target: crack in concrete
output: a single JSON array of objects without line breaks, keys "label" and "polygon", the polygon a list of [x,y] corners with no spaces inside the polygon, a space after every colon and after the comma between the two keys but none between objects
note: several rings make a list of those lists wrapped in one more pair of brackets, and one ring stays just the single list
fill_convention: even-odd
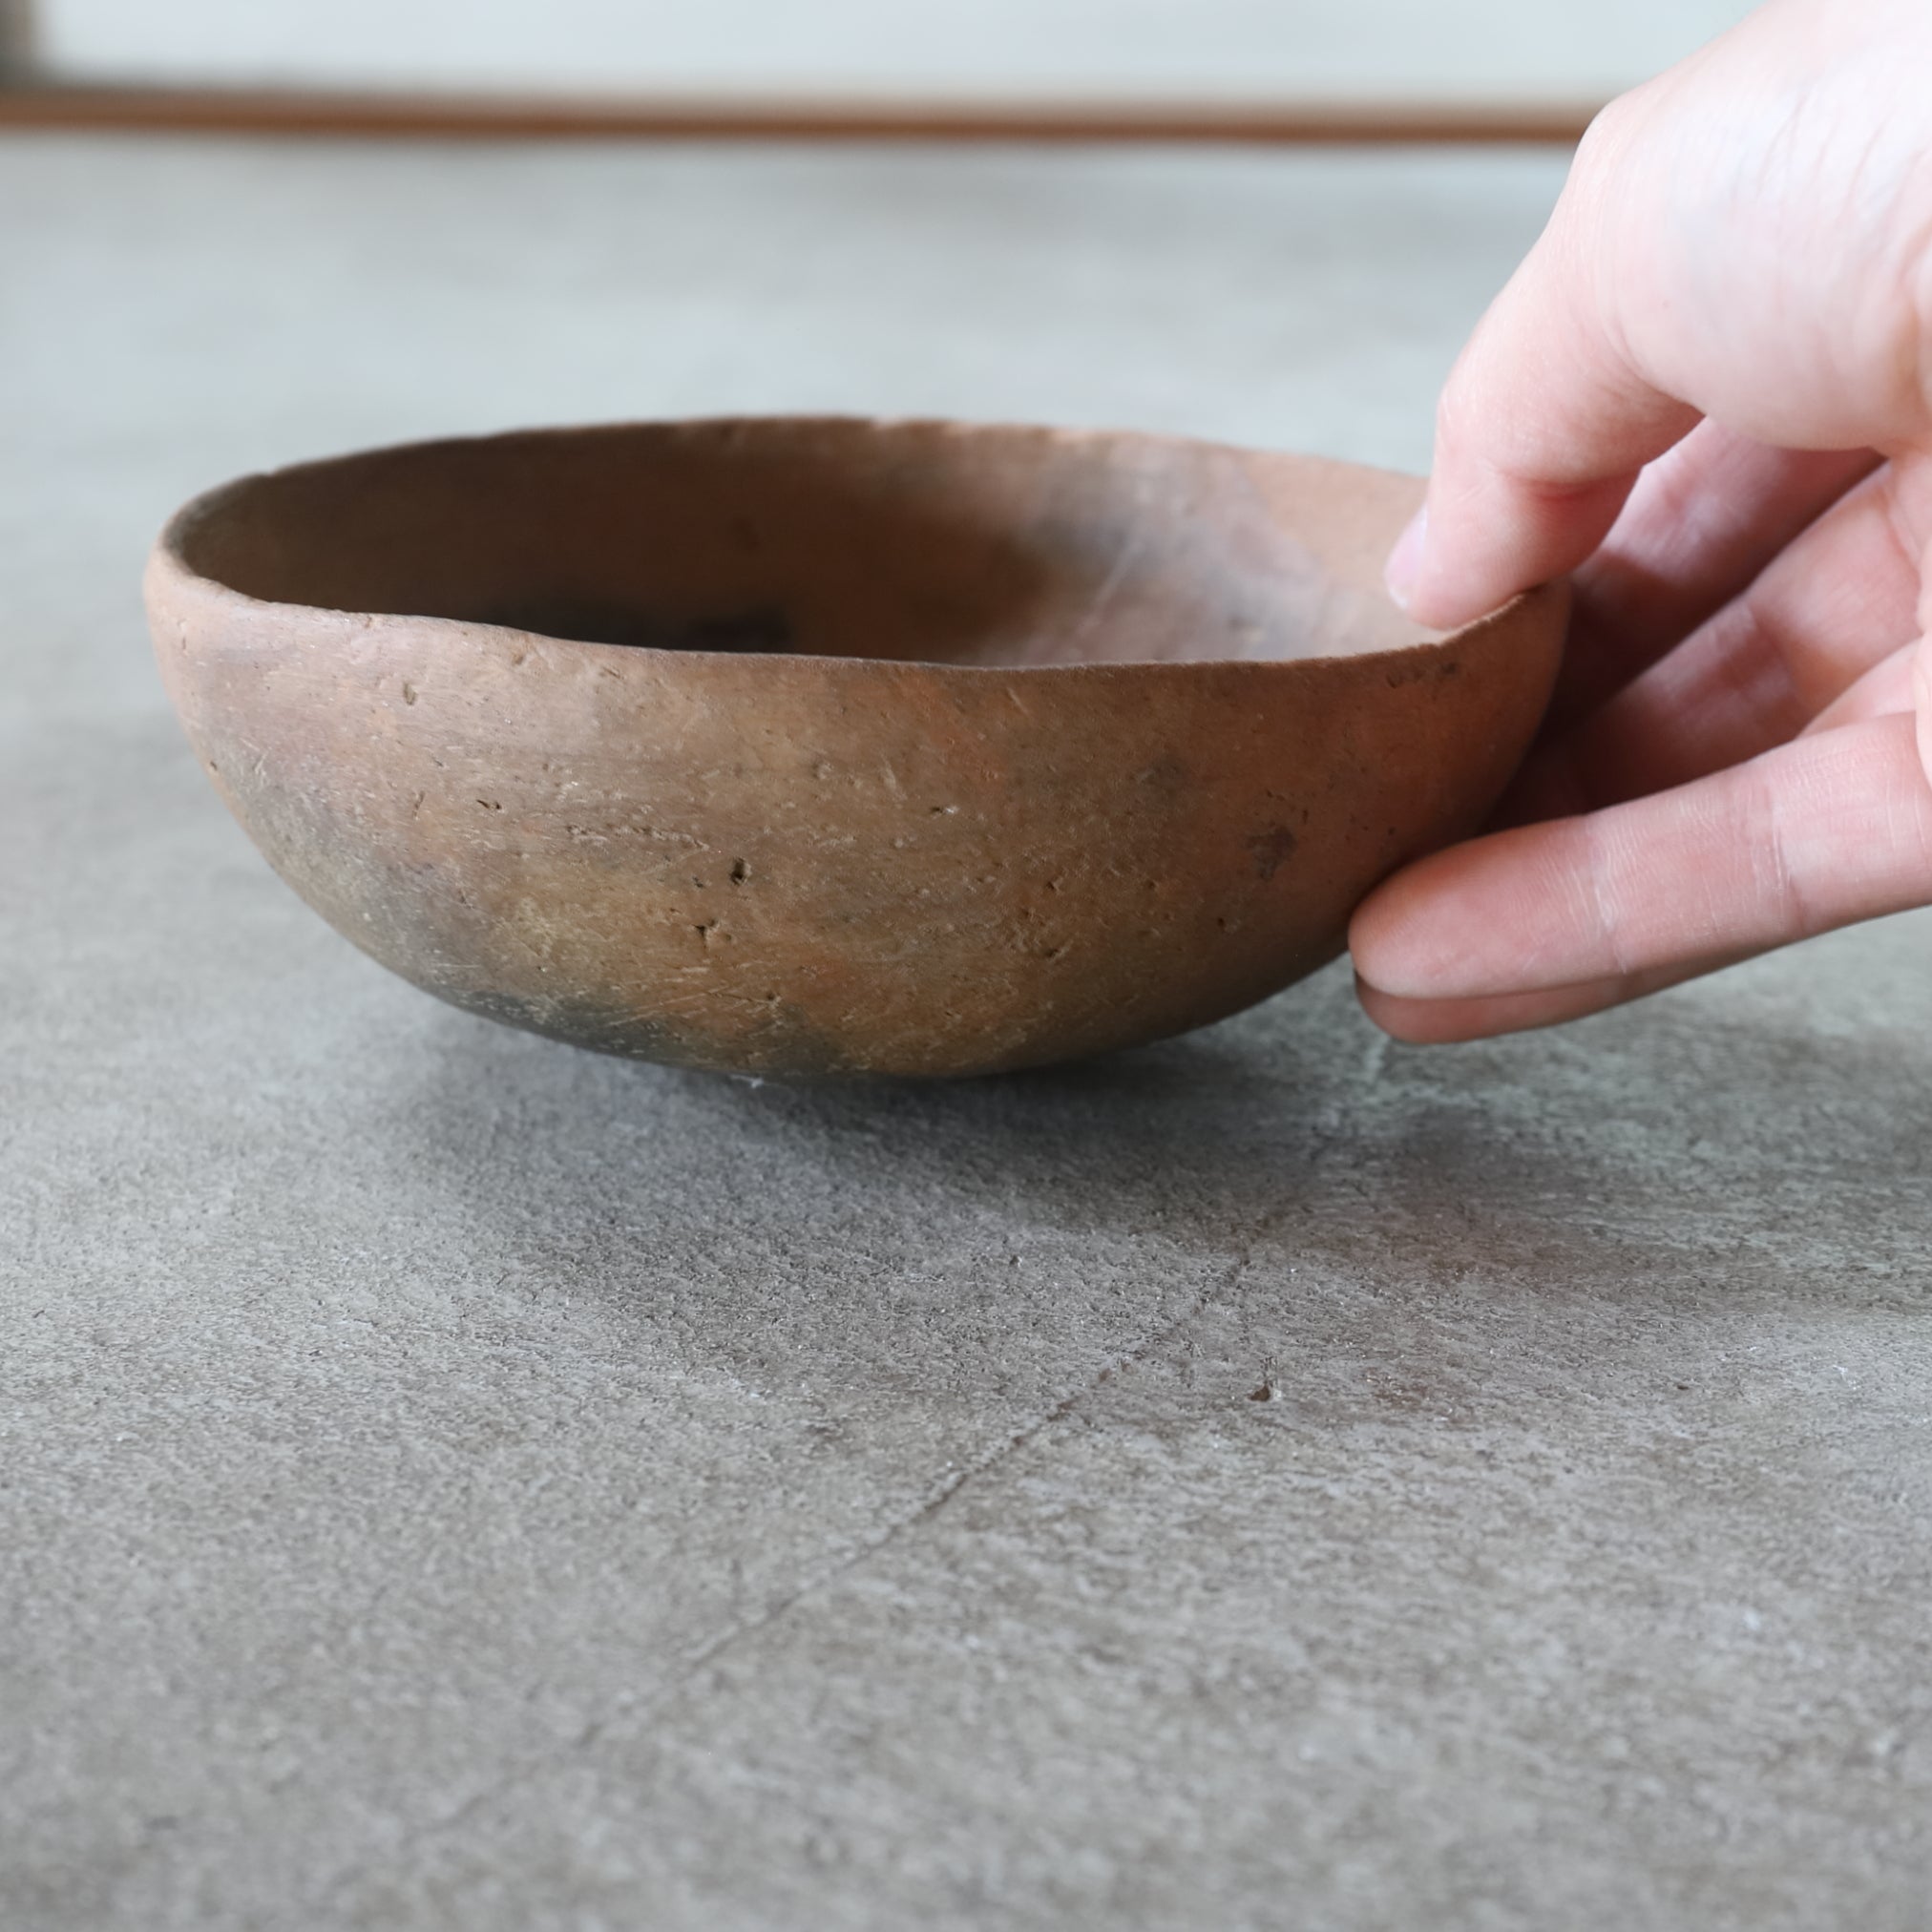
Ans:
[{"label": "crack in concrete", "polygon": [[[635,1717],[647,1722],[662,1713],[718,1659],[770,1630],[803,1605],[859,1570],[909,1534],[934,1520],[970,1485],[992,1474],[1063,1421],[1120,1373],[1149,1360],[1198,1321],[1218,1296],[1233,1292],[1251,1268],[1258,1249],[1280,1218],[1279,1209],[1265,1213],[1220,1279],[1201,1291],[1184,1312],[1118,1357],[979,1460],[955,1474],[918,1507],[747,1621],[730,1627],[690,1656],[677,1676],[651,1698],[612,1714],[592,1719],[558,1747],[495,1779],[446,1814],[405,1832],[390,1854],[400,1857],[430,1841],[456,1831],[490,1806],[540,1776],[546,1769],[594,1746],[619,1720]],[[329,1907],[363,1867],[359,1864],[330,1879],[318,1896],[318,1908]]]}]

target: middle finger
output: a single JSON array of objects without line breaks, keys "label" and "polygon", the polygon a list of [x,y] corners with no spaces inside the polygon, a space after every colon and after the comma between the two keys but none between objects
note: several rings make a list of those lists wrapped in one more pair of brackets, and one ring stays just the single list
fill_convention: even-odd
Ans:
[{"label": "middle finger", "polygon": [[1865,673],[1917,636],[1921,557],[1932,534],[1932,474],[1919,467],[1894,463],[1861,481],[1688,640],[1583,721],[1547,738],[1521,773],[1499,817],[1508,824],[1599,808],[1685,784],[1749,759],[1796,736]]},{"label": "middle finger", "polygon": [[1554,729],[1588,713],[1649,667],[1750,584],[1793,540],[1880,463],[1873,452],[1797,452],[1774,449],[1707,421],[1645,471],[1604,547],[1575,574],[1576,605],[1568,652],[1550,715]]}]

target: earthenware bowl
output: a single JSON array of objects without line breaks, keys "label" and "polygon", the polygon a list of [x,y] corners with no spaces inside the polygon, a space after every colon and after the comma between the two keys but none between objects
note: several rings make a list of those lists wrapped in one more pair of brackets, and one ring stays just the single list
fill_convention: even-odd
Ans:
[{"label": "earthenware bowl", "polygon": [[1518,765],[1546,704],[1564,622],[1565,592],[1553,586],[1446,639],[1405,622],[1379,590],[1381,557],[1420,494],[1417,480],[1317,460],[1144,436],[910,422],[770,419],[569,429],[384,450],[239,480],[188,505],[160,537],[146,588],[164,679],[207,772],[271,864],[336,929],[404,977],[469,1011],[605,1052],[751,1074],[971,1075],[1147,1042],[1236,1013],[1335,956],[1352,909],[1390,870],[1474,829]]}]

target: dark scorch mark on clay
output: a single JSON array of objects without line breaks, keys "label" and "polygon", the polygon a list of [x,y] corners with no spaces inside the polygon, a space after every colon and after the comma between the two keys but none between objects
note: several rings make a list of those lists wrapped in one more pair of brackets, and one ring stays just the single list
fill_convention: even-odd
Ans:
[{"label": "dark scorch mark on clay", "polygon": [[1294,852],[1298,844],[1297,836],[1285,826],[1275,825],[1265,831],[1250,837],[1245,843],[1253,856],[1256,877],[1265,882],[1271,880],[1281,867]]}]

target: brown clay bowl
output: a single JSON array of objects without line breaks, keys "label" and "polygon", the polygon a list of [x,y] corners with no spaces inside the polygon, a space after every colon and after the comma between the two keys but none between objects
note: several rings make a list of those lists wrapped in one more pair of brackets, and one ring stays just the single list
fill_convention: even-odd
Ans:
[{"label": "brown clay bowl", "polygon": [[1518,765],[1546,704],[1565,619],[1565,591],[1548,587],[1446,639],[1407,623],[1379,590],[1380,559],[1421,492],[1418,480],[1328,462],[1151,437],[909,422],[777,419],[562,430],[387,450],[246,478],[200,497],[171,521],[149,566],[147,600],[163,677],[207,772],[272,865],[339,932],[413,983],[470,1011],[602,1051],[741,1073],[964,1075],[1046,1062],[1171,1036],[1248,1007],[1336,956],[1353,908],[1389,871],[1474,829]]}]

